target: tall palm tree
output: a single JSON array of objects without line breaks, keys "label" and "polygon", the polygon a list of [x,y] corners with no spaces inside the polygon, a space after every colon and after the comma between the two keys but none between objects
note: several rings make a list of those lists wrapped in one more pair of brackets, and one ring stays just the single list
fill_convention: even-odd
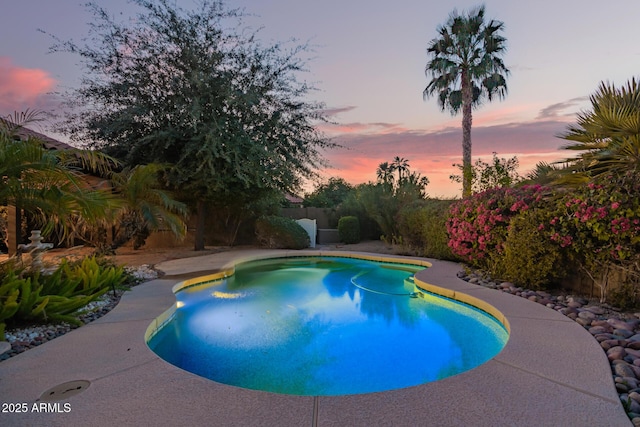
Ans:
[{"label": "tall palm tree", "polygon": [[393,165],[388,162],[382,162],[378,167],[376,173],[378,180],[385,184],[393,184],[394,180],[393,174],[395,169],[394,169]]},{"label": "tall palm tree", "polygon": [[563,148],[581,152],[578,157],[563,160],[571,166],[565,170],[571,173],[567,178],[572,177],[574,182],[579,177],[586,179],[607,173],[613,173],[622,174],[629,171],[640,172],[640,82],[634,78],[624,86],[618,87],[612,84],[602,82],[599,88],[590,98],[592,110],[580,113],[576,124],[569,127],[567,131],[560,137],[572,142]]},{"label": "tall palm tree", "polygon": [[455,9],[451,14],[446,24],[437,28],[439,36],[430,41],[427,51],[431,58],[425,69],[425,74],[432,79],[422,93],[424,98],[436,96],[443,111],[447,109],[454,115],[462,109],[463,147],[463,197],[470,195],[472,178],[471,147],[472,108],[480,105],[486,97],[490,102],[495,97],[504,98],[507,92],[506,79],[509,72],[501,58],[506,50],[506,39],[498,33],[504,29],[504,23],[495,20],[485,21],[485,7],[481,6],[461,16]]},{"label": "tall palm tree", "polygon": [[392,170],[398,171],[398,182],[402,182],[405,175],[409,172],[409,163],[407,159],[396,156],[391,166]]}]

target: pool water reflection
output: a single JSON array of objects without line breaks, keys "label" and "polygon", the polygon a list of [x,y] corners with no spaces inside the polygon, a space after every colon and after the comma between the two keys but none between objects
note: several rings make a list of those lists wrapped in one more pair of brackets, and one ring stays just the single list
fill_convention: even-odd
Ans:
[{"label": "pool water reflection", "polygon": [[473,368],[489,360],[501,351],[509,336],[497,319],[473,307],[420,291],[413,284],[412,275],[424,267],[402,264],[390,264],[351,258],[310,257],[254,261],[238,265],[234,275],[226,279],[185,289],[177,293],[178,306],[172,318],[149,341],[150,348],[168,362],[186,370],[218,382],[252,389],[299,395],[340,395],[373,392],[401,388],[438,380]]}]

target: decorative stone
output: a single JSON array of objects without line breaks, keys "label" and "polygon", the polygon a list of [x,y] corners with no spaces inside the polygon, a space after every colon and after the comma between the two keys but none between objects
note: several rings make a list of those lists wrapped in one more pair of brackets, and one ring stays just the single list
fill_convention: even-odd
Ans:
[{"label": "decorative stone", "polygon": [[[606,352],[607,356],[610,361],[617,360],[621,360],[626,356],[626,352],[624,348],[625,347],[618,346],[614,346],[616,347],[612,347]],[[623,376],[636,376],[634,375],[620,375]]]},{"label": "decorative stone", "polygon": [[590,327],[591,321],[592,320],[583,318],[578,318],[574,320],[582,326],[586,328]]},{"label": "decorative stone", "polygon": [[560,310],[560,312],[566,316],[573,313],[573,314],[577,315],[578,311],[576,308],[568,307],[566,307]]},{"label": "decorative stone", "polygon": [[613,333],[626,339],[634,335],[635,334],[631,331],[624,329],[614,329]]},{"label": "decorative stone", "polygon": [[617,383],[616,381],[615,386],[616,390],[619,394],[621,393],[625,393],[629,391],[629,389],[627,385],[622,383]]},{"label": "decorative stone", "polygon": [[640,350],[636,350],[627,347],[625,350],[629,355],[633,356],[634,359],[639,359],[640,357]]},{"label": "decorative stone", "polygon": [[602,307],[598,306],[586,306],[582,309],[588,311],[597,315],[601,315],[605,314],[605,310]]},{"label": "decorative stone", "polygon": [[578,313],[578,317],[583,319],[594,320],[596,316],[595,314],[589,311],[581,311]]},{"label": "decorative stone", "polygon": [[632,377],[623,377],[619,378],[616,378],[616,380],[620,379],[622,383],[627,385],[631,390],[633,390],[638,388],[638,381],[636,378]]},{"label": "decorative stone", "polygon": [[629,364],[625,362],[621,361],[618,361],[621,363],[616,363],[614,366],[614,370],[615,374],[620,376],[623,377],[634,377],[635,379],[635,374],[633,370]]},{"label": "decorative stone", "polygon": [[616,329],[620,329],[633,330],[635,325],[632,323],[628,323],[621,320],[619,319],[611,318],[607,320],[608,323]]}]

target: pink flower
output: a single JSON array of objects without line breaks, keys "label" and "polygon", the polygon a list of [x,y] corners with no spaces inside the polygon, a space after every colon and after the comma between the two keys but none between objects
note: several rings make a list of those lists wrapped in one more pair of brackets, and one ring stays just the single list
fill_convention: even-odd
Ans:
[{"label": "pink flower", "polygon": [[611,204],[611,210],[616,210],[620,205],[620,203],[616,202],[615,202]]}]

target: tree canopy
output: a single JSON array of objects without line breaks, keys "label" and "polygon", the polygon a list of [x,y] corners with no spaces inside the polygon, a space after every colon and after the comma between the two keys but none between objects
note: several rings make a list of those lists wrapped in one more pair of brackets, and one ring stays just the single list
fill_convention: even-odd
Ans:
[{"label": "tree canopy", "polygon": [[[241,26],[241,11],[228,9],[221,1],[202,0],[194,10],[185,10],[166,0],[131,0],[141,9],[135,21],[119,22],[108,12],[94,3],[88,4],[95,20],[90,23],[90,35],[81,45],[72,41],[56,43],[51,50],[74,52],[82,58],[86,73],[81,86],[69,94],[71,109],[64,126],[74,139],[111,154],[130,166],[154,162],[173,165],[165,176],[167,184],[198,202],[199,214],[204,215],[207,202],[247,196],[252,199],[275,191],[292,192],[299,188],[302,179],[314,176],[315,169],[323,163],[319,150],[332,145],[314,126],[324,119],[321,104],[306,99],[314,87],[298,78],[307,63],[302,57],[309,49],[307,45],[275,44],[263,47],[256,34]],[[196,239],[196,248],[204,245]]]}]

